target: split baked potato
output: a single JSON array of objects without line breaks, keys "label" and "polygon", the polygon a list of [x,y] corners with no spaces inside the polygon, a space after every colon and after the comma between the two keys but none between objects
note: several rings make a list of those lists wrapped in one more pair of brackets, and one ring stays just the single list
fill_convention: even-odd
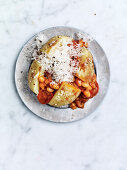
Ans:
[{"label": "split baked potato", "polygon": [[44,44],[40,50],[40,52],[43,52],[47,54],[48,55],[55,53],[58,48],[58,46],[62,45],[61,46],[65,43],[63,42],[68,42],[68,43],[72,42],[72,38],[67,36],[57,36],[52,38],[45,44]]},{"label": "split baked potato", "polygon": [[61,86],[60,87],[55,94],[51,100],[50,99],[49,105],[53,106],[58,107],[72,103],[79,95],[81,92],[81,90],[73,85],[70,84],[66,82],[62,82]]},{"label": "split baked potato", "polygon": [[79,67],[79,71],[75,74],[76,76],[77,77],[83,81],[87,82],[88,83],[90,82],[95,72],[94,73],[94,68],[93,57],[91,53],[87,48],[83,47],[82,48],[82,54],[80,58]]},{"label": "split baked potato", "polygon": [[34,60],[31,65],[29,70],[28,77],[28,84],[30,89],[36,94],[38,94],[39,90],[39,84],[38,77],[39,75],[43,75],[44,73],[44,71],[40,63],[36,60]]},{"label": "split baked potato", "polygon": [[[77,85],[76,87],[75,83],[71,83],[63,81],[60,85],[59,89],[54,92],[52,92],[53,96],[51,100],[50,100],[48,104],[52,106],[59,107],[72,103],[80,94],[82,90]],[[88,49],[83,46],[82,48],[81,46],[81,55],[79,59],[79,70],[74,75],[82,81],[88,83],[90,83],[94,74],[95,74],[94,70],[94,66],[93,59],[92,55]],[[31,65],[29,70],[28,77],[28,84],[30,88],[34,93],[38,95],[40,87],[38,77],[40,76],[44,76],[45,71],[43,67],[43,65],[41,65],[39,61],[35,60],[34,60]],[[72,43],[72,39],[73,40],[71,37],[63,36],[57,36],[52,38],[47,42],[47,43],[43,45],[41,49],[39,51],[40,54],[44,53],[48,56],[53,56],[57,51],[58,46],[62,46],[65,42],[68,42],[68,44]]]}]

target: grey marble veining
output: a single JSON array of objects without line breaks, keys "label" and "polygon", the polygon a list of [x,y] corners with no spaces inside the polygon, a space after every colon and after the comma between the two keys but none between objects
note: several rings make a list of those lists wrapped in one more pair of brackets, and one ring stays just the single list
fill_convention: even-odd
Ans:
[{"label": "grey marble veining", "polygon": [[[126,64],[127,60],[126,50],[127,38],[127,0],[118,0],[96,1],[92,0],[88,1],[84,0],[63,0],[65,1],[57,0],[41,0],[35,1],[31,0],[0,0],[0,75],[1,79],[0,86],[0,170],[29,170],[27,169],[36,170],[58,170],[71,170],[69,169],[78,170],[127,170],[127,116],[127,82],[126,78],[127,72],[127,68]],[[14,82],[14,73],[16,58],[23,44],[34,34],[46,28],[59,25],[76,27],[89,33],[101,44],[108,57],[110,65],[111,77],[110,86],[107,94],[103,102],[95,112],[87,118],[77,122],[68,124],[58,124],[45,121],[32,114],[24,105],[17,94]]]}]

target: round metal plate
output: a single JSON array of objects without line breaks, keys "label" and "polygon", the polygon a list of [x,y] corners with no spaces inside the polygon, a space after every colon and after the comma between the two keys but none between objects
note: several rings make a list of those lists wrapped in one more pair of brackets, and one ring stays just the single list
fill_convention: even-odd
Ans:
[{"label": "round metal plate", "polygon": [[[107,58],[103,50],[99,44],[93,38],[89,43],[89,49],[93,55],[95,66],[96,66],[97,80],[99,84],[99,93],[94,98],[89,100],[85,105],[84,109],[79,109],[73,110],[69,108],[57,108],[51,107],[48,105],[43,105],[39,103],[35,94],[29,89],[28,84],[27,75],[28,77],[28,72],[31,62],[30,58],[32,53],[34,49],[34,45],[36,35],[30,39],[23,47],[18,57],[16,65],[15,74],[15,81],[18,93],[24,103],[30,110],[41,118],[55,122],[70,122],[78,120],[85,117],[94,111],[102,101],[107,91],[109,83],[110,78],[110,74],[109,65]],[[67,27],[53,27],[42,31],[38,34],[41,34],[43,38],[44,43],[49,39],[57,35],[66,35],[74,38],[75,39],[79,38],[83,38],[88,40],[88,34],[82,31],[75,28]]]}]

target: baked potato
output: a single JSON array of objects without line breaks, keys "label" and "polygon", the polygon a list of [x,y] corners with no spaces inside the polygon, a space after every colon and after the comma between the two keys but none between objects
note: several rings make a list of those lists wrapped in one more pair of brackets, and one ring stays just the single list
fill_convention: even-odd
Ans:
[{"label": "baked potato", "polygon": [[[96,81],[96,76],[94,70],[93,56],[87,48],[89,46],[82,40],[75,40],[70,37],[66,36],[57,36],[52,38],[38,50],[38,55],[37,59],[33,61],[29,70],[28,77],[28,83],[31,90],[36,94],[38,99],[40,103],[44,104],[48,104],[55,107],[60,107],[69,104],[72,109],[76,109],[77,107],[82,108],[84,107],[84,103],[89,99],[95,96],[98,92],[99,87]],[[71,75],[71,80],[69,79]]]},{"label": "baked potato", "polygon": [[81,50],[82,54],[80,58],[79,65],[79,70],[75,75],[83,81],[87,82],[88,83],[90,82],[94,74],[94,66],[93,59],[92,55],[88,49],[84,47],[83,46]]},{"label": "baked potato", "polygon": [[68,43],[72,42],[72,38],[71,37],[63,36],[57,36],[52,38],[45,44],[44,44],[40,50],[40,52],[43,52],[49,55],[55,53],[57,48],[59,47],[57,46],[60,46],[64,44],[64,42],[68,42]]},{"label": "baked potato", "polygon": [[31,65],[29,70],[28,77],[28,84],[30,89],[36,94],[38,94],[39,90],[39,84],[38,77],[39,75],[43,75],[44,74],[44,70],[42,68],[41,64],[36,60],[34,60]]},{"label": "baked potato", "polygon": [[72,103],[76,98],[80,95],[81,91],[80,89],[66,82],[62,82],[61,86],[60,87],[56,92],[52,99],[50,100],[49,105],[53,106],[58,107]]},{"label": "baked potato", "polygon": [[[44,71],[42,67],[41,66],[40,62],[36,60],[34,60],[31,65],[29,70],[28,77],[28,84],[31,90],[36,94],[38,94],[39,90],[39,84],[38,77],[39,75],[43,75],[44,73]],[[65,36],[57,36],[52,38],[44,45],[43,45],[39,52],[41,53],[43,52],[47,54],[48,55],[53,54],[56,50],[59,45],[60,47],[60,43],[61,45],[65,42],[63,41],[70,42],[72,41],[72,38]]]}]

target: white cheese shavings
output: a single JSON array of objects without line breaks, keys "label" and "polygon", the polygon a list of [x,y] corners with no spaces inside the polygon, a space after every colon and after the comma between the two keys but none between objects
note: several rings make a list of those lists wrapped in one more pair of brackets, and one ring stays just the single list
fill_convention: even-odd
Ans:
[{"label": "white cheese shavings", "polygon": [[[68,41],[66,39],[62,39],[62,43],[58,43],[56,48],[54,50],[50,50],[50,51],[48,54],[46,53],[45,52],[40,55],[38,54],[38,50],[35,50],[33,54],[33,58],[38,60],[41,64],[45,71],[48,71],[52,76],[53,80],[54,80],[57,82],[62,82],[64,81],[73,82],[74,77],[73,74],[77,72],[79,68],[78,61],[75,60],[75,57],[77,57],[81,56],[81,47],[78,45],[75,49],[72,44],[72,40]],[[41,41],[37,39],[37,46],[39,50],[42,47],[41,42]],[[67,45],[70,44],[69,46]]]}]

